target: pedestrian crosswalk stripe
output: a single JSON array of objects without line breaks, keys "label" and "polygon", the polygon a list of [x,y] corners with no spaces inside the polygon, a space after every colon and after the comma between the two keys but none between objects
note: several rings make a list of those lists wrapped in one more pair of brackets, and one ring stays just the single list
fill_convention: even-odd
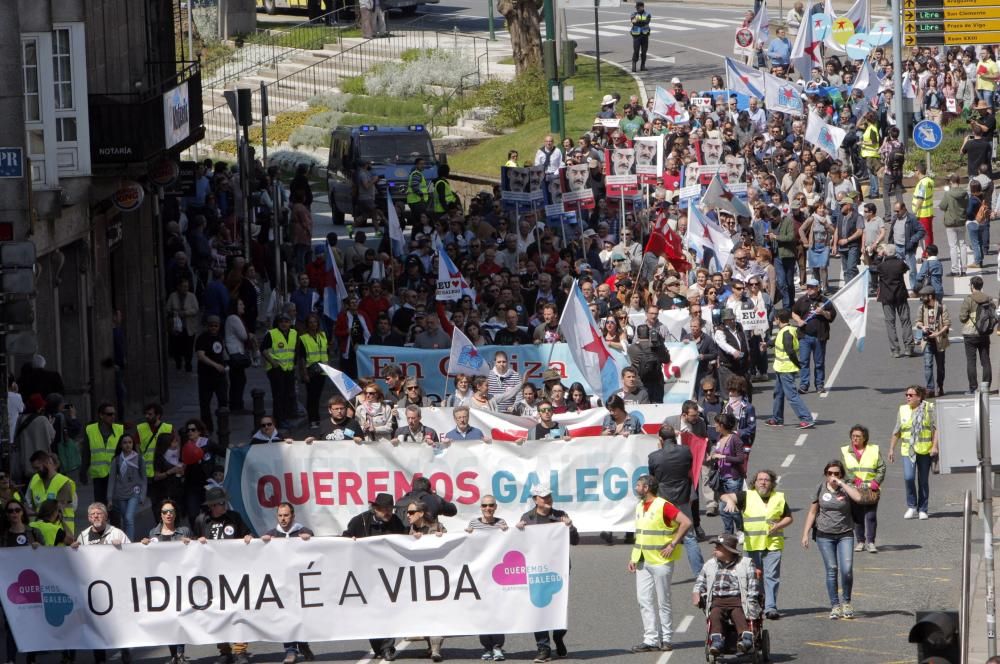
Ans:
[{"label": "pedestrian crosswalk stripe", "polygon": [[702,19],[677,19],[675,18],[670,20],[673,23],[679,23],[683,25],[690,25],[699,28],[724,28],[728,29],[730,26],[714,23],[710,21]]},{"label": "pedestrian crosswalk stripe", "polygon": [[613,24],[602,25],[602,27],[609,30],[625,32],[630,32],[630,26],[619,25]]}]

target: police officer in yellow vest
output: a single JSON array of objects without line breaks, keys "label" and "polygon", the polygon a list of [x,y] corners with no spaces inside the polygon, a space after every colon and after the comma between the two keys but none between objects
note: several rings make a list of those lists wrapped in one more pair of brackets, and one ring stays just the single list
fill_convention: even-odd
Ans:
[{"label": "police officer in yellow vest", "polygon": [[[850,443],[841,448],[842,455],[846,471],[846,481],[852,482],[856,488],[878,491],[885,476],[886,467],[878,446],[869,443],[869,432],[867,428],[859,424],[852,427],[850,433]],[[855,552],[866,550],[871,553],[877,553],[875,542],[877,523],[877,511],[878,503],[861,505],[856,501],[852,501],[852,518],[854,522],[855,538]]]},{"label": "police officer in yellow vest", "polygon": [[668,501],[657,496],[658,482],[653,476],[646,474],[636,479],[635,491],[639,498],[635,513],[635,539],[627,569],[636,575],[636,593],[643,625],[643,641],[631,649],[636,653],[672,650],[671,578],[675,561],[682,555],[684,536],[691,527],[691,520]]},{"label": "police officer in yellow vest", "polygon": [[866,161],[869,172],[869,199],[877,199],[879,195],[879,182],[878,171],[880,167],[880,160],[879,149],[881,145],[881,138],[875,114],[870,112],[865,115],[863,122],[868,123],[863,132],[860,149],[860,157]]},{"label": "police officer in yellow vest", "polygon": [[415,163],[413,169],[410,173],[407,180],[407,187],[406,202],[410,211],[410,223],[415,229],[418,225],[420,215],[426,211],[430,193],[428,182],[423,173],[426,163],[423,158],[418,158]]},{"label": "police officer in yellow vest", "polygon": [[433,207],[434,217],[437,218],[449,211],[454,206],[458,206],[458,198],[447,179],[450,173],[450,168],[446,165],[442,165],[438,167],[438,177],[435,181],[433,187]]},{"label": "police officer in yellow vest", "polygon": [[912,206],[913,213],[925,231],[923,243],[925,247],[934,243],[933,226],[934,207],[933,202],[935,181],[927,173],[927,168],[925,162],[919,162],[915,168],[918,180],[913,189]]},{"label": "police officer in yellow vest", "polygon": [[743,519],[744,550],[763,575],[765,594],[765,616],[773,621],[781,616],[777,608],[777,596],[780,582],[781,560],[784,543],[784,530],[794,521],[783,492],[775,491],[777,476],[772,470],[759,470],[754,477],[753,489],[721,495],[721,499],[725,504],[725,510],[731,512],[741,511]]},{"label": "police officer in yellow vest", "polygon": [[772,417],[765,423],[770,426],[784,426],[784,402],[786,398],[799,420],[799,428],[810,428],[814,425],[812,415],[804,403],[795,384],[800,371],[798,330],[791,323],[791,312],[787,309],[781,309],[776,314],[780,328],[775,339],[775,357],[773,367],[776,375],[773,394]]},{"label": "police officer in yellow vest", "polygon": [[896,446],[900,445],[903,467],[907,506],[903,519],[911,519],[918,515],[921,520],[928,520],[929,478],[933,455],[938,455],[939,441],[939,433],[936,427],[934,409],[932,404],[925,401],[926,391],[924,387],[915,385],[907,388],[905,392],[906,403],[899,407],[896,424],[892,434],[889,458],[890,464],[895,461]]},{"label": "police officer in yellow vest", "polygon": [[320,363],[327,364],[329,360],[327,336],[320,326],[319,317],[315,314],[310,314],[306,320],[306,331],[299,336],[299,342],[297,350],[297,362],[300,368],[302,382],[306,384],[306,409],[311,429],[318,429],[320,424],[319,403],[322,391],[326,381],[326,376],[319,365]]},{"label": "police officer in yellow vest", "polygon": [[267,368],[267,376],[271,387],[273,404],[273,416],[278,422],[278,428],[288,429],[296,417],[297,405],[295,395],[295,354],[298,343],[298,334],[292,327],[291,317],[285,313],[280,313],[275,320],[275,325],[264,338],[261,345],[261,352]]},{"label": "police officer in yellow vest", "polygon": [[116,411],[115,406],[107,402],[103,402],[97,407],[98,420],[86,426],[85,431],[87,443],[82,449],[82,463],[80,471],[80,483],[86,485],[91,478],[94,483],[94,495],[103,497],[107,495],[108,479],[112,459],[120,439],[124,432],[124,426],[115,422]]},{"label": "police officer in yellow vest", "polygon": [[139,440],[139,447],[138,451],[143,458],[145,463],[147,477],[152,478],[154,473],[153,468],[156,443],[159,434],[169,434],[173,432],[173,428],[171,424],[162,421],[163,409],[160,404],[154,402],[147,405],[144,410],[145,422],[138,424],[136,428]]},{"label": "police officer in yellow vest", "polygon": [[30,460],[32,467],[35,472],[29,482],[26,495],[26,507],[32,515],[37,514],[43,502],[47,500],[56,500],[59,505],[67,532],[71,535],[75,534],[75,508],[77,504],[77,499],[75,483],[68,477],[58,472],[55,459],[48,451],[38,450],[31,456]]},{"label": "police officer in yellow vest", "polygon": [[636,64],[641,61],[640,71],[645,71],[650,32],[651,15],[645,11],[644,2],[638,0],[635,4],[635,9],[630,18],[631,27],[630,31],[633,41],[632,68],[632,72],[636,72]]}]

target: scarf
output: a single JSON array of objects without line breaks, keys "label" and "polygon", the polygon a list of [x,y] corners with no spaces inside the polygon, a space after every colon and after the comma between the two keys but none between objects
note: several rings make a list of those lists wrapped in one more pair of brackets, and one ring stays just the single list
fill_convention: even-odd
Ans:
[{"label": "scarf", "polygon": [[920,405],[915,411],[911,421],[909,454],[908,456],[911,462],[915,462],[916,456],[916,445],[919,439],[920,433],[923,428],[924,420],[927,410],[927,403],[922,401]]},{"label": "scarf", "polygon": [[164,460],[172,466],[180,465],[181,461],[180,456],[180,449],[169,449],[164,452]]},{"label": "scarf", "polygon": [[134,450],[128,455],[123,454],[119,455],[120,462],[119,465],[119,475],[123,480],[126,476],[130,466],[138,470],[138,453]]}]

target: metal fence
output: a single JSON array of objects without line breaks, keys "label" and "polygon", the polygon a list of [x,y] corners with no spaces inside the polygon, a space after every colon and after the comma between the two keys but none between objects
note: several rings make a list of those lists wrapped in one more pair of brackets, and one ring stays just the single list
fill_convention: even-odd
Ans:
[{"label": "metal fence", "polygon": [[[404,52],[420,49],[435,49],[460,51],[467,54],[474,67],[462,76],[462,85],[446,97],[445,104],[449,104],[454,96],[477,86],[489,75],[489,40],[482,37],[467,35],[455,31],[447,32],[421,30],[394,34],[393,38],[366,40],[335,55],[326,57],[262,85],[266,88],[268,115],[272,116],[303,105],[312,97],[339,87],[344,78],[365,74],[378,63],[399,60]],[[220,103],[205,113],[206,141],[210,143],[236,135],[236,123],[226,103]],[[255,124],[259,125],[261,111],[259,82],[254,89],[252,107]]]}]

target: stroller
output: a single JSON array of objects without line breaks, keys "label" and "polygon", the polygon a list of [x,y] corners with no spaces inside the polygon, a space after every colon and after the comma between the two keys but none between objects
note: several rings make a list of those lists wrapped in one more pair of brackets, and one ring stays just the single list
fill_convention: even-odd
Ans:
[{"label": "stroller", "polygon": [[[751,652],[743,654],[737,650],[737,644],[740,638],[735,626],[729,616],[724,620],[722,633],[723,641],[723,647],[720,655],[711,655],[710,650],[710,628],[706,612],[706,635],[704,648],[706,663],[715,664],[725,661],[732,662],[743,662],[748,658],[754,664],[761,664],[769,661],[770,651],[770,639],[768,630],[764,626],[764,618],[763,613],[756,619],[748,619],[749,630],[753,633],[754,647]],[[763,586],[759,584],[761,590],[758,596],[758,605],[763,607]],[[757,580],[761,581],[762,573],[756,570]],[[705,602],[702,596],[700,607],[705,611]]]}]

